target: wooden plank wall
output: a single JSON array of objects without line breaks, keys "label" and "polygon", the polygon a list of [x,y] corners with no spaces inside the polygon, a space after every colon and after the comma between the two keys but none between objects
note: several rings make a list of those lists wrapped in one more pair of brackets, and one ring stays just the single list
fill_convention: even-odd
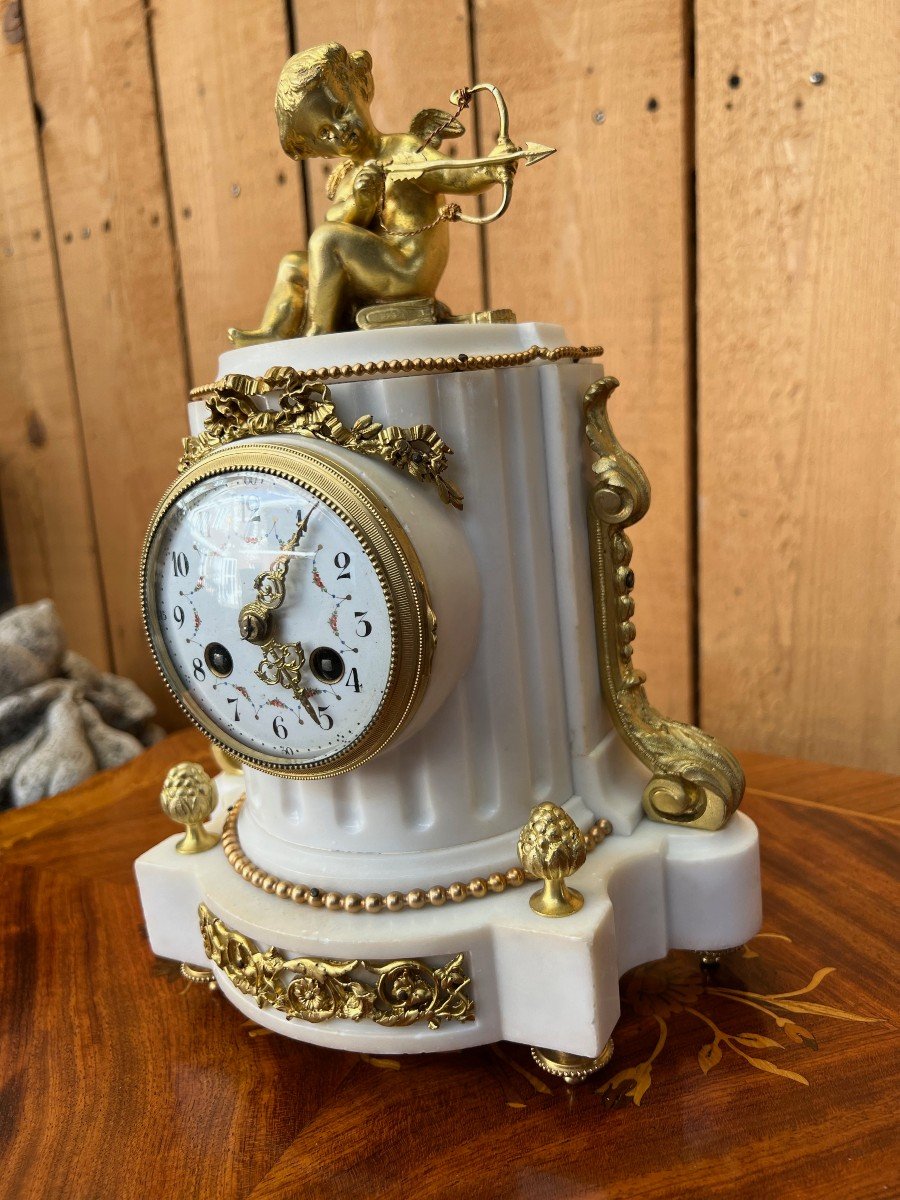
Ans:
[{"label": "wooden plank wall", "polygon": [[699,0],[697,146],[699,251],[700,655],[702,718],[735,743],[761,750],[883,769],[900,769],[900,540],[898,530],[896,235],[897,173],[896,77],[898,9],[872,0],[742,0]]},{"label": "wooden plank wall", "polygon": [[[692,677],[690,447],[690,334],[687,324],[688,158],[685,145],[685,36],[681,0],[617,0],[561,6],[554,0],[476,0],[478,76],[502,81],[512,101],[512,134],[557,146],[558,154],[518,180],[514,211],[489,231],[489,291],[492,304],[512,306],[521,316],[563,323],[574,342],[602,342],[606,370],[622,382],[610,412],[618,434],[646,469],[653,484],[653,507],[635,533],[637,663],[649,674],[648,690],[656,706],[684,720],[693,712]],[[483,130],[483,150],[490,149],[496,129],[491,112]]]},{"label": "wooden plank wall", "polygon": [[[899,765],[887,694],[894,673],[875,627],[893,595],[885,506],[888,472],[889,164],[887,5],[802,1],[790,6],[698,0],[696,15],[680,0],[573,0],[475,0],[363,2],[112,0],[4,0],[1,49],[0,371],[6,419],[0,423],[0,502],[18,599],[53,596],[77,648],[163,696],[140,631],[135,570],[146,519],[174,469],[187,387],[213,377],[227,326],[257,322],[280,255],[305,243],[308,218],[321,219],[327,163],[297,167],[280,153],[272,112],[273,82],[290,51],[329,39],[372,50],[376,76],[375,115],[383,128],[401,129],[420,106],[445,105],[451,89],[476,77],[499,83],[511,103],[513,136],[556,144],[560,153],[518,180],[511,213],[487,231],[458,226],[441,294],[456,310],[509,305],[523,318],[563,323],[573,340],[602,340],[606,367],[623,381],[613,414],[617,429],[651,474],[655,503],[637,532],[638,657],[656,705],[676,717],[697,715],[736,745],[882,768]],[[458,149],[489,148],[497,128],[487,104]],[[699,628],[693,584],[700,560]]]},{"label": "wooden plank wall", "polygon": [[0,384],[2,398],[0,495],[16,596],[27,600],[51,595],[67,628],[74,631],[80,648],[103,668],[111,664],[106,611],[100,574],[80,409],[76,397],[65,315],[62,305],[53,227],[48,209],[39,139],[43,114],[33,103],[21,24],[8,21],[0,48],[0,181],[2,240],[0,267]]},{"label": "wooden plank wall", "polygon": [[276,266],[283,253],[304,246],[307,234],[300,170],[280,150],[273,113],[274,81],[292,49],[282,0],[258,0],[252,7],[252,20],[246,0],[153,0],[150,17],[175,236],[183,286],[186,341],[191,383],[204,383],[216,378],[218,355],[226,348],[225,331],[229,326],[254,327],[262,314]]},{"label": "wooden plank wall", "polygon": [[[81,0],[60,6],[49,0],[30,0],[26,7],[26,46],[35,100],[43,116],[41,144],[84,439],[113,662],[116,671],[137,680],[160,701],[165,693],[150,668],[136,607],[136,577],[145,522],[172,473],[171,442],[159,433],[180,425],[187,375],[180,299],[145,12],[141,0]],[[80,649],[78,625],[69,627],[71,641]]]}]

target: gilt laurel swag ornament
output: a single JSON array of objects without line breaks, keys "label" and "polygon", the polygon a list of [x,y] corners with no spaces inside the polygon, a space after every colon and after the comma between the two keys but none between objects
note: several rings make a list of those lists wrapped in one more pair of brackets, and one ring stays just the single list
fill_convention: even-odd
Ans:
[{"label": "gilt laurel swag ornament", "polygon": [[596,457],[592,465],[594,480],[589,494],[588,511],[598,653],[604,698],[617,729],[633,753],[654,773],[643,793],[643,808],[651,820],[709,830],[723,827],[744,796],[744,774],[735,756],[712,736],[699,728],[663,717],[649,702],[644,687],[646,676],[632,662],[635,627],[632,621],[634,573],[630,566],[633,545],[624,530],[640,521],[650,506],[650,489],[647,477],[636,459],[621,447],[608,420],[607,403],[619,381],[606,376],[589,387],[584,402],[587,438]]},{"label": "gilt laurel swag ornament", "polygon": [[429,1029],[439,1029],[443,1021],[469,1022],[475,1018],[475,1006],[468,992],[471,981],[463,970],[461,953],[439,966],[430,966],[421,960],[405,959],[392,961],[342,960],[306,957],[285,958],[274,947],[264,951],[252,940],[230,929],[203,904],[199,906],[200,930],[206,955],[239,992],[252,998],[260,1008],[272,1008],[289,1019],[320,1023],[335,1019],[370,1020],[381,1026],[400,1027],[426,1022]]},{"label": "gilt laurel swag ornament", "polygon": [[[184,439],[179,470],[183,471],[206,456],[212,449],[249,437],[291,433],[341,446],[356,452],[377,457],[419,481],[434,484],[442,501],[458,510],[464,506],[461,491],[444,476],[452,450],[431,425],[423,424],[410,427],[384,426],[368,415],[362,416],[349,428],[338,418],[328,385],[322,382],[311,382],[290,367],[275,367],[259,378],[240,374],[227,375],[208,388],[207,406],[209,411],[201,434]],[[274,391],[282,392],[278,410],[269,410],[257,404],[254,397]]]}]

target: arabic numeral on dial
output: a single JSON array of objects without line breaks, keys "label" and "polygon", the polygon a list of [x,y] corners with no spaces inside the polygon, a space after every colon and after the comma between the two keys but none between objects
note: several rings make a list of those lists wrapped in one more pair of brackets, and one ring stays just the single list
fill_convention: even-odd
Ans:
[{"label": "arabic numeral on dial", "polygon": [[348,552],[344,551],[340,551],[334,557],[334,565],[340,572],[337,577],[338,580],[347,579],[351,579],[350,571],[348,570],[350,562],[350,556]]},{"label": "arabic numeral on dial", "polygon": [[327,732],[334,726],[334,720],[328,712],[327,710],[327,706],[318,706],[317,710],[319,717],[319,722],[322,729]]},{"label": "arabic numeral on dial", "polygon": [[366,619],[366,610],[353,613],[357,620],[356,635],[361,638],[367,637],[372,633],[373,627],[370,621]]},{"label": "arabic numeral on dial", "polygon": [[352,689],[355,693],[359,693],[362,690],[357,668],[353,667],[347,675],[345,686]]},{"label": "arabic numeral on dial", "polygon": [[176,605],[173,610],[173,617],[179,629],[183,627],[185,620],[185,615],[183,607],[179,605]]},{"label": "arabic numeral on dial", "polygon": [[282,719],[277,715],[273,720],[272,726],[274,734],[281,740],[287,739],[288,734],[288,730]]},{"label": "arabic numeral on dial", "polygon": [[190,566],[188,556],[183,552],[178,552],[172,551],[171,558],[173,572],[176,577],[185,577],[188,575]]},{"label": "arabic numeral on dial", "polygon": [[194,677],[199,683],[206,679],[206,673],[204,665],[202,661],[198,656],[193,659],[192,665]]},{"label": "arabic numeral on dial", "polygon": [[233,719],[235,723],[240,723],[238,707],[238,697],[227,698],[227,704],[234,705]]}]

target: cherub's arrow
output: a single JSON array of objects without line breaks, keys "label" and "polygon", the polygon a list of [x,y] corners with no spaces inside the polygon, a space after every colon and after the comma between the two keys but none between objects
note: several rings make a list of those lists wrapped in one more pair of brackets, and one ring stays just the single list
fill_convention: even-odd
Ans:
[{"label": "cherub's arrow", "polygon": [[[522,161],[529,167],[554,153],[556,149],[528,141],[523,147],[514,146],[509,137],[509,116],[506,104],[498,88],[490,83],[479,83],[451,95],[451,102],[460,104],[478,91],[488,91],[494,98],[499,114],[498,150],[488,156],[465,159],[439,159],[431,160],[412,158],[395,159],[378,165],[386,174],[398,178],[415,179],[428,172],[510,164]],[[501,181],[503,192],[500,204],[496,211],[484,216],[468,216],[456,210],[455,219],[474,224],[488,224],[504,214],[510,203],[512,191],[512,172],[508,172],[509,177]]]},{"label": "cherub's arrow", "polygon": [[431,160],[418,159],[400,160],[392,160],[381,165],[386,174],[408,178],[416,178],[431,171],[442,170],[466,169],[482,166],[494,166],[521,161],[528,167],[556,152],[555,148],[536,143],[527,142],[523,147],[518,147],[488,156],[463,159]]}]

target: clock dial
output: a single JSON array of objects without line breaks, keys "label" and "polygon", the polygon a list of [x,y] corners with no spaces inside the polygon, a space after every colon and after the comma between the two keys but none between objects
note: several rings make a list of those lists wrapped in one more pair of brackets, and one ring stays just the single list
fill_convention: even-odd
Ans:
[{"label": "clock dial", "polygon": [[[411,574],[408,587],[396,587],[410,561],[388,526],[387,513],[358,508],[371,522],[356,522],[322,485],[332,471],[332,491],[359,502],[365,491],[335,468],[313,458],[315,484],[241,462],[231,469],[209,470],[174,485],[158,510],[145,546],[143,573],[144,605],[149,637],[167,683],[191,717],[215,739],[253,764],[278,772],[319,775],[351,768],[380,748],[408,717],[424,682],[430,657],[423,583]],[[402,646],[418,628],[418,645]],[[297,450],[290,461],[311,459]],[[234,459],[234,450],[218,453]]]}]

